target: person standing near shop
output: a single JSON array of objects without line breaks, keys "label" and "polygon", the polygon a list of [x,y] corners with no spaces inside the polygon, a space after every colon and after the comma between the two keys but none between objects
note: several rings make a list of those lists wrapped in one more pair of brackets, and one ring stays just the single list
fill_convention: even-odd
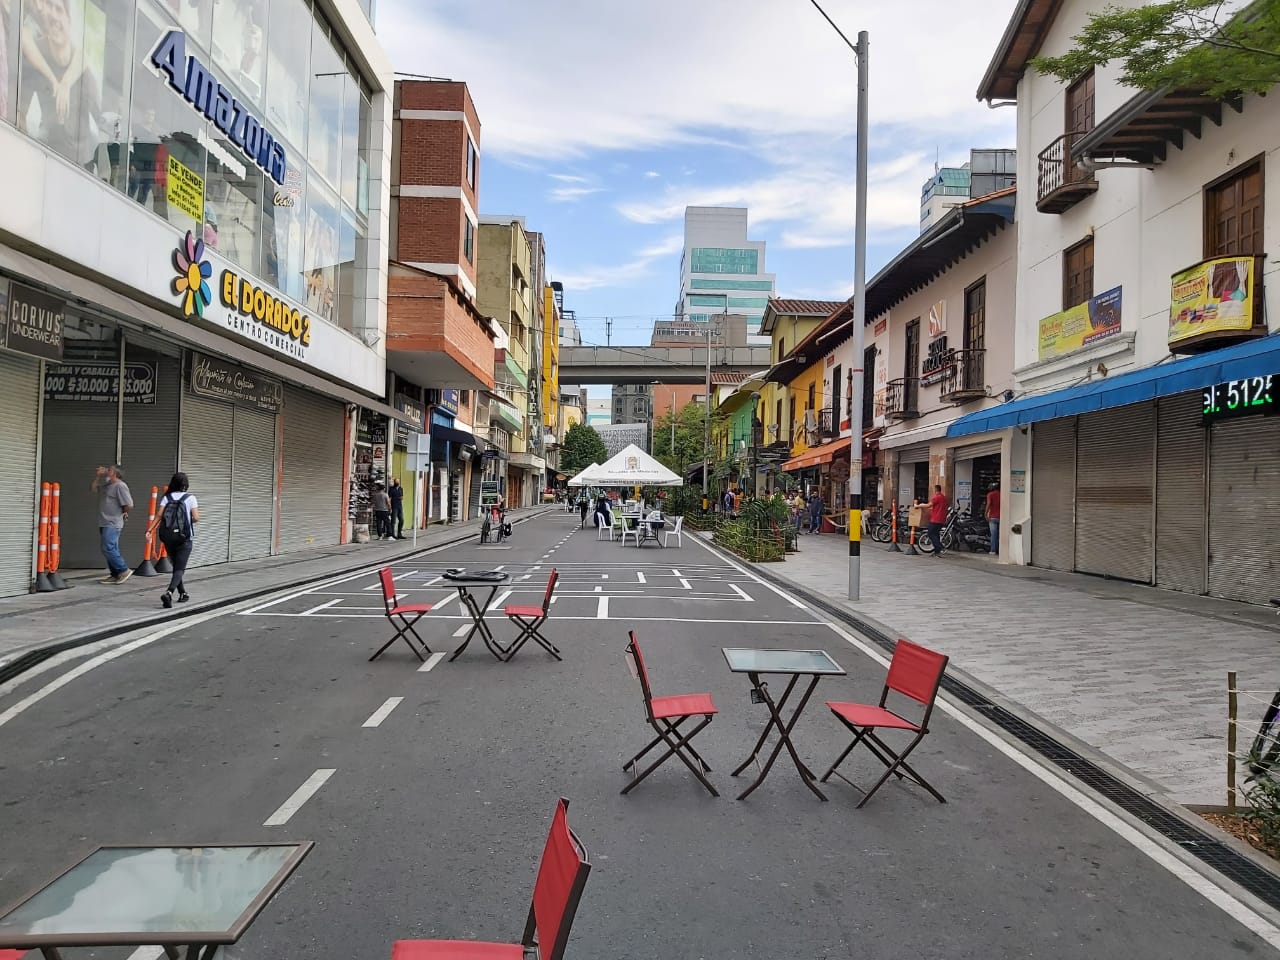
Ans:
[{"label": "person standing near shop", "polygon": [[815,488],[810,497],[809,502],[810,526],[809,533],[814,534],[820,534],[821,528],[823,509],[823,500],[819,491]]},{"label": "person standing near shop", "polygon": [[929,535],[933,546],[932,556],[940,557],[942,553],[942,529],[946,522],[949,505],[949,498],[943,493],[941,485],[935,485],[935,492],[930,501],[930,516],[928,526]]},{"label": "person standing near shop", "polygon": [[990,545],[990,555],[999,556],[1000,499],[999,481],[992,483],[986,498],[985,510],[989,527]]},{"label": "person standing near shop", "polygon": [[98,521],[101,550],[108,564],[109,575],[98,582],[115,585],[122,584],[132,576],[132,571],[120,552],[119,543],[125,520],[134,505],[128,486],[125,482],[122,467],[118,465],[98,467],[92,487],[99,497]]},{"label": "person standing near shop", "polygon": [[189,478],[184,472],[173,474],[166,493],[157,504],[157,517],[149,533],[156,533],[164,546],[172,566],[170,583],[161,597],[162,606],[167,609],[172,606],[175,590],[178,602],[186,602],[189,598],[184,582],[185,572],[192,552],[195,524],[199,519],[197,498],[189,492]]},{"label": "person standing near shop", "polygon": [[386,540],[391,539],[390,532],[390,515],[391,503],[390,498],[382,484],[377,484],[371,498],[371,506],[373,510],[375,519],[375,539]]},{"label": "person standing near shop", "polygon": [[389,529],[394,539],[398,540],[403,539],[404,515],[404,490],[398,478],[392,478],[389,493],[391,509],[389,525]]}]

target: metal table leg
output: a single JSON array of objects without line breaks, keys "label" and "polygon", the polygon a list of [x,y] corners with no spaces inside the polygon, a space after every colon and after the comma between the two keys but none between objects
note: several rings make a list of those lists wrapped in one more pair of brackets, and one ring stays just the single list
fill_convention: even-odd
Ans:
[{"label": "metal table leg", "polygon": [[452,662],[465,650],[473,636],[479,632],[487,648],[497,659],[502,660],[506,649],[496,642],[484,619],[485,615],[502,583],[497,583],[492,587],[488,596],[482,605],[478,604],[475,596],[465,586],[459,585],[458,590],[461,603],[471,616],[473,624],[461,644],[448,659]]},{"label": "metal table leg", "polygon": [[820,800],[827,801],[826,797],[816,785],[816,777],[800,758],[791,739],[791,733],[818,683],[821,676],[814,674],[788,722],[783,722],[782,711],[799,678],[800,674],[794,674],[779,701],[775,704],[768,692],[767,684],[760,682],[758,674],[749,674],[751,681],[770,711],[770,720],[751,755],[732,775],[737,776],[759,753],[771,729],[777,728],[779,737],[758,777],[737,799],[742,800],[749,796],[765,779],[784,746],[790,755],[803,782]]}]

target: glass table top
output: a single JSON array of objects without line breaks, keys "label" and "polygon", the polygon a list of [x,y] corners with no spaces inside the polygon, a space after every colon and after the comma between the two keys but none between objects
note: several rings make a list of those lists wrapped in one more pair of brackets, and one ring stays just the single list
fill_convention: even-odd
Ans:
[{"label": "glass table top", "polygon": [[61,943],[164,943],[147,937],[160,934],[202,934],[180,942],[229,942],[237,938],[311,848],[311,843],[204,847],[104,847],[98,849],[0,919],[0,945],[23,946],[15,938],[42,937]]},{"label": "glass table top", "polygon": [[790,650],[735,648],[721,648],[731,671],[743,673],[760,673],[845,675],[846,671],[823,650]]}]

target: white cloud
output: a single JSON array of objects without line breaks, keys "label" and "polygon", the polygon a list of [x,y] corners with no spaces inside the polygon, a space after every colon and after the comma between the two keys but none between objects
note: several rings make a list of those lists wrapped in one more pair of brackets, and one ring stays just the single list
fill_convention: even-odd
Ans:
[{"label": "white cloud", "polygon": [[548,177],[559,182],[571,184],[586,184],[591,182],[589,177],[573,174],[551,173]]},{"label": "white cloud", "polygon": [[679,234],[673,234],[638,251],[632,258],[621,264],[582,267],[564,272],[556,271],[552,277],[575,291],[587,291],[607,287],[632,284],[637,278],[652,274],[659,261],[678,253],[683,249],[683,237]]},{"label": "white cloud", "polygon": [[643,176],[648,179],[658,178],[662,175],[656,171],[650,170],[645,172]]},{"label": "white cloud", "polygon": [[548,192],[548,199],[554,202],[574,202],[588,196],[603,192],[604,188],[596,186],[564,186],[555,188]]}]

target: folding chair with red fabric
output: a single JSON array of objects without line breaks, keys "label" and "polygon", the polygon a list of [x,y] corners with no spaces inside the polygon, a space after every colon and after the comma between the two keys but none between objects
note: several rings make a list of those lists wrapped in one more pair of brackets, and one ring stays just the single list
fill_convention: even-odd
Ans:
[{"label": "folding chair with red fabric", "polygon": [[[368,659],[372,662],[398,639],[403,639],[420,661],[426,662],[422,651],[429,653],[433,652],[417,633],[413,626],[433,607],[429,604],[399,604],[391,568],[386,566],[379,573],[386,615],[395,631],[392,637]],[[420,650],[409,637],[410,633],[423,650]]]},{"label": "folding chair with red fabric", "polygon": [[[718,797],[718,791],[704,775],[712,770],[689,742],[709,724],[718,712],[709,693],[703,693],[658,697],[653,697],[645,663],[634,632],[630,631],[626,654],[632,674],[640,681],[647,721],[658,736],[623,766],[624,772],[635,768],[639,760],[661,743],[669,749],[624,787],[620,794],[625,795],[673,755],[677,756],[712,795]],[[700,716],[704,719],[688,732],[678,730],[686,721]]]},{"label": "folding chair with red fabric", "polygon": [[506,650],[504,662],[510,661],[529,639],[533,639],[557,660],[562,660],[559,649],[540,632],[540,628],[548,618],[553,595],[558,579],[558,570],[552,568],[541,606],[527,605],[509,605],[504,608],[504,614],[522,630],[518,637]]},{"label": "folding chair with red fabric", "polygon": [[448,940],[400,940],[393,944],[391,960],[561,960],[585,884],[591,867],[585,847],[567,824],[567,800],[561,798],[558,802],[535,882],[531,906],[522,940],[519,944]]},{"label": "folding chair with red fabric", "polygon": [[[866,792],[858,807],[862,807],[891,776],[910,779],[926,790],[940,802],[945,803],[945,798],[905,761],[929,732],[928,724],[949,658],[904,639],[898,639],[878,706],[846,702],[827,702],[828,706],[843,725],[856,735],[820,780],[825,783],[833,773],[855,788],[862,789],[835,770],[859,743],[863,743],[888,768],[883,776]],[[900,694],[924,707],[923,715],[918,724],[886,708],[890,692]],[[894,752],[874,731],[886,729],[911,731],[916,735],[901,753]]]},{"label": "folding chair with red fabric", "polygon": [[0,949],[0,960],[22,960],[22,958],[26,956],[26,951],[18,950],[12,950]]}]

